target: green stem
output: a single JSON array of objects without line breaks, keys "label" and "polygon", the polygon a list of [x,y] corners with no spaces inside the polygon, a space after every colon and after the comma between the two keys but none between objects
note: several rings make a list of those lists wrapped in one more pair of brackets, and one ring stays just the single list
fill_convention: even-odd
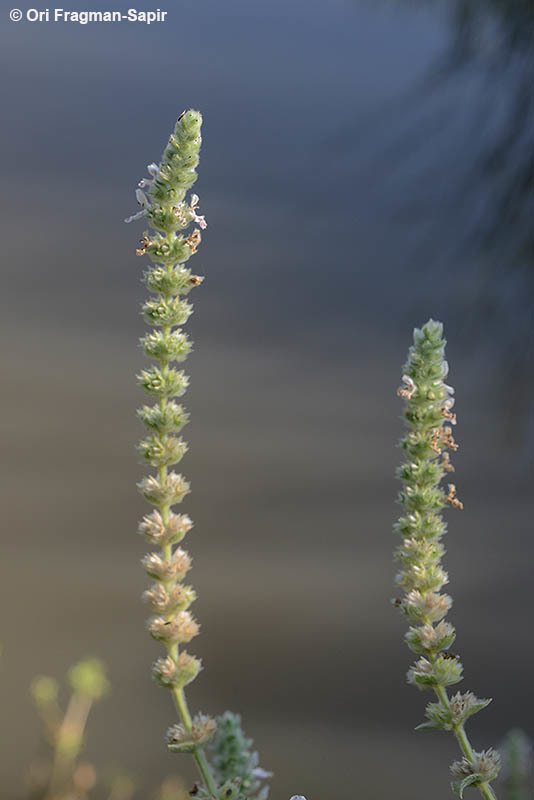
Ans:
[{"label": "green stem", "polygon": [[[469,762],[473,764],[474,758],[474,753],[463,724],[454,727],[453,731],[462,752]],[[478,783],[478,788],[485,800],[498,800],[489,782]],[[435,687],[435,692],[443,707],[449,710],[450,706],[448,695],[446,689],[442,686]]]},{"label": "green stem", "polygon": [[[216,793],[217,789],[216,783],[213,777],[212,772],[202,747],[197,747],[193,752],[194,757],[202,777],[208,790],[212,793]],[[192,727],[192,722],[185,695],[183,688],[181,689],[173,688],[172,693],[176,708],[186,730],[190,731]],[[170,656],[174,657],[172,652]]]},{"label": "green stem", "polygon": [[[193,752],[198,768],[207,788],[212,793],[216,793],[217,787],[211,769],[202,748],[197,746]],[[173,688],[172,693],[177,712],[186,730],[190,731],[192,727],[192,720],[183,688]],[[167,525],[169,519],[170,505],[166,504],[160,507],[163,524]],[[169,655],[176,663],[179,652],[178,645],[174,644],[167,647]],[[162,555],[164,559],[170,559],[172,555],[172,545],[168,544],[162,546]],[[161,466],[159,470],[159,479],[162,484],[167,476],[167,466]],[[160,406],[163,411],[167,405],[166,397],[161,397]],[[163,373],[167,370],[168,366],[167,362],[159,362]],[[163,334],[169,334],[171,326],[162,326]],[[172,243],[172,233],[168,233],[167,239]],[[167,294],[164,299],[168,299]]]},{"label": "green stem", "polygon": [[57,800],[63,792],[68,792],[68,786],[72,779],[72,773],[76,759],[80,752],[88,716],[93,702],[91,698],[75,691],[71,697],[65,714],[57,735],[51,779],[46,796],[46,800]]}]

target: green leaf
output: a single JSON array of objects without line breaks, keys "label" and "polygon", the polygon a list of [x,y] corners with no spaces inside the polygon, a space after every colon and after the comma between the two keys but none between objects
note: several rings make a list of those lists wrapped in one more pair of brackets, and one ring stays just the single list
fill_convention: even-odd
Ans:
[{"label": "green leaf", "polygon": [[479,784],[481,780],[481,776],[475,773],[467,776],[460,782],[452,782],[451,785],[452,790],[461,798],[463,798],[463,792],[467,787],[472,786]]},{"label": "green leaf", "polygon": [[427,721],[417,726],[413,729],[417,731],[420,730],[427,730],[444,729],[444,725],[436,721]]}]

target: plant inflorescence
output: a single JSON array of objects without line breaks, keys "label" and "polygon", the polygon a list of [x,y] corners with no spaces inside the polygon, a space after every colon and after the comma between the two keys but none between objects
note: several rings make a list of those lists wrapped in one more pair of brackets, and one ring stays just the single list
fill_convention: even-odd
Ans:
[{"label": "plant inflorescence", "polygon": [[[248,752],[249,742],[240,729],[239,718],[229,715],[220,717],[213,766],[206,756],[205,747],[217,731],[217,720],[205,714],[190,715],[184,688],[195,679],[201,668],[200,660],[182,648],[198,634],[199,626],[189,610],[197,595],[184,580],[191,565],[190,555],[179,545],[193,525],[188,515],[177,513],[174,509],[189,492],[189,485],[184,477],[171,469],[187,452],[187,445],[179,434],[188,420],[187,411],[174,399],[183,395],[189,385],[187,376],[173,365],[186,359],[192,348],[190,339],[182,329],[193,310],[186,297],[193,288],[201,285],[203,278],[192,273],[186,264],[201,243],[201,231],[207,227],[205,218],[197,213],[199,197],[193,193],[187,201],[185,196],[197,180],[202,118],[198,111],[188,110],[180,115],[159,164],[148,165],[149,176],[141,180],[136,190],[140,210],[126,221],[144,218],[153,230],[144,232],[136,252],[140,256],[148,255],[153,263],[144,274],[144,282],[153,295],[143,304],[142,313],[151,330],[140,340],[144,352],[156,364],[138,374],[139,383],[153,399],[153,403],[142,407],[137,414],[148,429],[148,436],[138,445],[142,460],[156,470],[138,484],[140,491],[155,509],[140,522],[139,531],[157,549],[143,557],[143,567],[154,583],[143,596],[152,614],[148,622],[149,633],[165,647],[166,654],[155,661],[153,674],[158,683],[171,691],[180,720],[167,731],[167,743],[170,750],[194,755],[204,784],[197,788],[197,795],[228,800],[265,800],[268,791],[260,789],[261,779],[267,776],[257,765],[257,756]],[[223,756],[234,752],[234,758],[225,762]],[[185,232],[194,223],[193,232]]]},{"label": "plant inflorescence", "polygon": [[475,785],[486,800],[496,800],[490,784],[499,771],[500,756],[493,748],[480,752],[474,751],[464,730],[467,719],[488,705],[490,699],[478,699],[471,691],[448,696],[448,687],[461,682],[463,668],[458,656],[450,651],[456,635],[453,625],[445,619],[452,604],[452,598],[441,591],[449,579],[441,563],[445,550],[442,540],[447,530],[441,513],[447,505],[463,509],[454,484],[449,483],[446,492],[441,485],[442,479],[454,470],[449,453],[459,448],[452,433],[455,422],[453,389],[445,383],[449,368],[444,356],[445,342],[441,323],[430,320],[420,329],[416,329],[398,392],[405,401],[404,415],[407,431],[400,443],[406,457],[397,473],[403,484],[399,499],[403,507],[403,514],[395,527],[402,539],[395,555],[400,568],[396,582],[405,595],[394,601],[411,624],[405,638],[409,648],[420,657],[408,673],[408,682],[422,690],[433,690],[438,700],[426,706],[426,721],[418,728],[432,728],[453,731],[462,752],[462,758],[450,767],[454,778],[452,786],[461,798],[466,787]]}]

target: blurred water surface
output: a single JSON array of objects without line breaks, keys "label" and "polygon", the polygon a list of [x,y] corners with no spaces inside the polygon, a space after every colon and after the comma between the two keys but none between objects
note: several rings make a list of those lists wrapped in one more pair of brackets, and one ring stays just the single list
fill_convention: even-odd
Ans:
[{"label": "blurred water surface", "polygon": [[194,268],[207,275],[190,325],[196,349],[189,363],[192,422],[186,431],[191,450],[182,465],[194,488],[186,507],[197,523],[189,541],[203,635],[196,641],[206,669],[191,691],[192,705],[207,711],[240,710],[275,777],[274,799],[301,793],[313,798],[423,800],[449,797],[447,768],[456,751],[446,736],[414,733],[426,700],[403,682],[411,657],[401,640],[405,628],[391,608],[394,504],[400,407],[395,391],[413,327],[431,316],[445,321],[459,420],[455,479],[466,510],[451,516],[447,558],[467,687],[496,700],[471,726],[476,747],[494,745],[513,724],[531,731],[532,638],[526,634],[531,606],[532,285],[532,29],[534,5],[530,2],[362,3],[339,0],[255,3],[182,0],[162,26],[14,24],[2,19],[3,121],[0,142],[4,156],[3,365],[4,613],[3,618],[4,752],[1,781],[4,797],[20,797],[24,767],[38,748],[38,724],[26,690],[36,672],[61,674],[74,659],[93,652],[108,662],[114,691],[90,721],[88,754],[99,763],[121,764],[148,787],[184,763],[166,752],[161,736],[173,718],[167,697],[148,678],[155,652],[143,628],[141,556],[145,550],[134,531],[145,506],[134,490],[142,470],[136,463],[139,350],[142,261],[133,255],[142,227],[121,223],[135,208],[134,189],[148,162],[158,159],[176,115],[190,105],[201,109],[206,120],[198,190],[209,225]]}]

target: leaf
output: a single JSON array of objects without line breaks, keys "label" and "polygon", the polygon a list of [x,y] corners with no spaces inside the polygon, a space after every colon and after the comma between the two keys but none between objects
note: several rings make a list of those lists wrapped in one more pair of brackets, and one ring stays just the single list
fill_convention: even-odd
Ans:
[{"label": "leaf", "polygon": [[492,698],[487,699],[478,699],[470,705],[465,716],[466,720],[470,716],[478,712],[487,706],[492,702]]},{"label": "leaf", "polygon": [[463,798],[463,792],[467,787],[476,785],[481,782],[481,777],[478,773],[474,773],[465,777],[461,782],[452,782],[451,785],[452,790],[461,798]]},{"label": "leaf", "polygon": [[422,730],[428,730],[443,729],[443,725],[436,721],[429,721],[424,722],[415,727],[415,731]]}]

